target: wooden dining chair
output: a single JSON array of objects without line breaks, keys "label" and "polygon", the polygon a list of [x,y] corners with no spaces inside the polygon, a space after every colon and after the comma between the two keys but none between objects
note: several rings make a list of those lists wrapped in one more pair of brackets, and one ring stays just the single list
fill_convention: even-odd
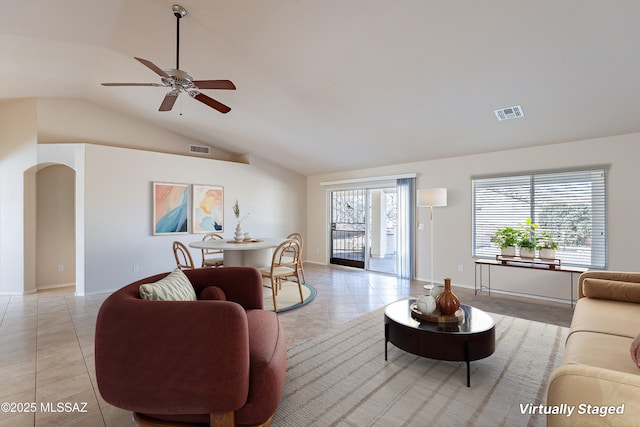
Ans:
[{"label": "wooden dining chair", "polygon": [[[202,249],[202,267],[223,267],[223,250],[215,249]],[[216,233],[209,233],[204,235],[202,241],[213,240],[220,240],[224,237]]]},{"label": "wooden dining chair", "polygon": [[[299,243],[293,239],[287,239],[274,249],[271,265],[260,269],[263,280],[263,286],[272,289],[272,294],[274,309],[277,313],[277,306],[276,297],[279,289],[281,289],[283,279],[296,276],[302,303],[304,299],[301,285],[299,265],[298,259],[300,255]],[[270,283],[268,286],[264,279],[269,278]]]},{"label": "wooden dining chair", "polygon": [[187,246],[182,243],[178,241],[173,241],[173,251],[177,266],[180,269],[194,269],[195,267],[192,257]]},{"label": "wooden dining chair", "polygon": [[303,239],[302,234],[298,233],[292,233],[286,238],[288,239],[292,239],[297,241],[299,248],[298,264],[298,268],[300,273],[300,277],[302,278],[302,283],[306,283],[306,280],[302,263],[303,241]]}]

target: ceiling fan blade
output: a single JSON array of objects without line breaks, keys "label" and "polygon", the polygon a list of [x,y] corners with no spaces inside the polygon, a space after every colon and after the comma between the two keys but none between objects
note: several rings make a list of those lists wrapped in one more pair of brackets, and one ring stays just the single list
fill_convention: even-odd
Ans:
[{"label": "ceiling fan blade", "polygon": [[135,57],[134,58],[162,77],[169,78],[171,77],[164,71],[150,61],[141,58]]},{"label": "ceiling fan blade", "polygon": [[160,106],[159,111],[170,111],[173,107],[178,97],[179,93],[180,92],[172,91],[168,93],[167,93],[163,101]]},{"label": "ceiling fan blade", "polygon": [[159,87],[163,86],[163,85],[156,83],[103,83],[100,85],[107,86],[148,86]]},{"label": "ceiling fan blade", "polygon": [[202,89],[218,89],[235,90],[236,86],[229,80],[194,80],[193,82],[197,88]]},{"label": "ceiling fan blade", "polygon": [[201,93],[196,91],[191,91],[193,92],[189,92],[190,96],[203,103],[215,109],[224,114],[230,112],[231,108]]}]

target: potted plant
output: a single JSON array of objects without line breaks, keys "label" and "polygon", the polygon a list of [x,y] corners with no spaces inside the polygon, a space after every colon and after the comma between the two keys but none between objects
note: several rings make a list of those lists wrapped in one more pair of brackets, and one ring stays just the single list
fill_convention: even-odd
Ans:
[{"label": "potted plant", "polygon": [[538,226],[537,224],[533,222],[531,218],[527,218],[526,223],[520,223],[519,225],[521,229],[520,239],[518,245],[520,248],[520,257],[527,258],[535,258],[535,251],[538,244],[537,242],[537,238],[535,233]]},{"label": "potted plant", "polygon": [[536,240],[535,236],[523,235],[518,245],[520,249],[520,257],[525,258],[534,258],[535,256],[536,244]]},{"label": "potted plant", "polygon": [[539,255],[541,259],[547,259],[554,260],[558,246],[557,242],[553,236],[550,232],[542,232],[540,236],[539,242],[537,247],[539,251]]},{"label": "potted plant", "polygon": [[515,256],[516,248],[520,239],[520,231],[511,227],[503,227],[496,230],[494,237],[494,242],[501,250],[501,255],[506,256]]}]

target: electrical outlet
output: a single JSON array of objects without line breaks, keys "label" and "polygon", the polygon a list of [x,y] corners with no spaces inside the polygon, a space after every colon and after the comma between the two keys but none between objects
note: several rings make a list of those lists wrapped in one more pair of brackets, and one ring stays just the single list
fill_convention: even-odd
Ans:
[{"label": "electrical outlet", "polygon": [[139,267],[138,265],[134,265],[132,266],[132,270],[134,273],[138,273],[139,271]]},{"label": "electrical outlet", "polygon": [[462,272],[464,271],[464,267],[463,264],[459,264],[458,267],[458,272]]},{"label": "electrical outlet", "polygon": [[64,270],[64,265],[60,264],[58,266],[58,272],[63,272]]}]

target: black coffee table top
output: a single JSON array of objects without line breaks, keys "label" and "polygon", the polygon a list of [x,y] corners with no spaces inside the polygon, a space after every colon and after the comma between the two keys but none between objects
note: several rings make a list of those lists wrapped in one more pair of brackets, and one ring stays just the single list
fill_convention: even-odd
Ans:
[{"label": "black coffee table top", "polygon": [[410,307],[417,299],[409,298],[389,304],[385,309],[385,360],[387,360],[387,343],[390,342],[402,350],[421,356],[437,360],[458,361],[465,361],[467,369],[467,387],[470,387],[470,362],[490,356],[495,350],[495,324],[492,318],[482,310],[463,304],[459,307],[464,311],[464,319],[458,323],[438,323],[415,319],[412,315]]},{"label": "black coffee table top", "polygon": [[464,320],[458,323],[438,323],[425,321],[414,318],[411,314],[410,305],[416,302],[416,298],[409,298],[400,300],[388,305],[385,309],[385,316],[398,324],[417,329],[437,333],[439,332],[447,334],[474,334],[484,332],[494,327],[494,321],[488,314],[481,310],[461,303],[460,307],[464,312]]}]

